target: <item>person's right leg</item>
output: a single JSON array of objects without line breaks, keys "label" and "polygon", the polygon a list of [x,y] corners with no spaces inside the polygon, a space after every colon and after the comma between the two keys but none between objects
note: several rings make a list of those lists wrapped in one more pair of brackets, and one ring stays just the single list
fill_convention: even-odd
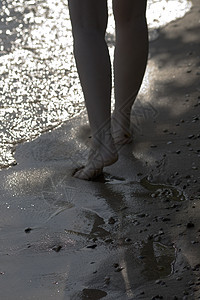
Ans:
[{"label": "person's right leg", "polygon": [[76,172],[73,176],[83,179],[90,179],[101,173],[104,166],[111,165],[116,161],[118,157],[116,149],[114,145],[110,130],[111,116],[111,67],[108,49],[105,39],[105,33],[107,25],[107,19],[108,15],[107,10],[107,0],[68,0],[74,40],[74,54],[78,71],[87,109],[92,136],[92,146],[88,160],[84,168]]},{"label": "person's right leg", "polygon": [[113,9],[116,26],[116,44],[114,62],[114,74],[115,96],[115,108],[113,116],[113,135],[116,143],[125,143],[129,142],[130,130],[129,132],[130,122],[130,115],[132,106],[135,100],[141,85],[146,67],[148,55],[148,32],[146,20],[146,0],[113,0]]}]

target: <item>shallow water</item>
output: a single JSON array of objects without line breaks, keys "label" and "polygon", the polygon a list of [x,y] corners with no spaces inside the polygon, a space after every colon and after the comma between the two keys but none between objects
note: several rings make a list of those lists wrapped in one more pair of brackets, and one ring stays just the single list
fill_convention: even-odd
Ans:
[{"label": "shallow water", "polygon": [[[1,7],[0,36],[0,73],[1,77],[0,86],[0,162],[0,167],[6,167],[15,163],[13,153],[16,144],[33,139],[48,130],[57,127],[65,121],[79,114],[84,108],[84,101],[77,74],[73,56],[71,28],[67,4],[67,1],[49,0],[38,1],[36,0],[2,0],[0,3]],[[182,0],[160,1],[153,0],[148,2],[147,16],[152,40],[157,37],[157,31],[151,30],[162,26],[175,19],[184,15],[191,7],[191,2]],[[111,4],[109,0],[109,23],[107,33],[107,39],[111,55],[113,55],[114,43],[114,26],[113,19],[111,15]],[[148,90],[148,80],[145,80],[145,89]]]},{"label": "shallow water", "polygon": [[[16,298],[32,299],[36,298],[53,299],[101,299],[97,297],[108,294],[111,299],[139,299],[132,297],[136,290],[146,284],[153,284],[155,280],[166,280],[174,275],[177,258],[177,251],[171,237],[171,225],[170,221],[163,222],[163,207],[166,212],[166,202],[162,201],[166,196],[166,192],[159,200],[151,197],[152,193],[159,189],[167,189],[177,193],[179,189],[169,186],[152,184],[145,178],[138,182],[104,174],[104,181],[86,182],[79,182],[66,173],[66,164],[59,167],[59,163],[51,165],[34,164],[34,168],[27,169],[27,161],[17,167],[15,171],[9,170],[1,173],[1,216],[0,223],[2,242],[0,246],[2,261],[1,269],[5,274],[1,279],[0,286],[1,296],[5,295],[5,288],[12,282],[12,289],[6,289],[6,295],[8,299],[14,299],[9,295],[15,288]],[[179,199],[170,196],[167,203],[170,207],[174,202],[179,204]],[[170,209],[170,218],[176,220],[179,211]],[[168,244],[165,239],[169,239]]]}]

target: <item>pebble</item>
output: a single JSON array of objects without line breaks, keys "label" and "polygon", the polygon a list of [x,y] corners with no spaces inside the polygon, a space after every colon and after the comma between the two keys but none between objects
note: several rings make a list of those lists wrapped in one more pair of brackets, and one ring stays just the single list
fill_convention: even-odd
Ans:
[{"label": "pebble", "polygon": [[60,246],[54,246],[52,249],[53,251],[58,252],[62,249],[62,246],[58,245]]},{"label": "pebble", "polygon": [[145,259],[145,256],[138,256],[139,259]]},{"label": "pebble", "polygon": [[198,167],[194,166],[191,168],[194,170],[198,170]]},{"label": "pebble", "polygon": [[198,264],[197,264],[191,269],[194,271],[199,271],[200,267],[200,263]]},{"label": "pebble", "polygon": [[176,153],[179,154],[181,153],[181,150],[177,150]]},{"label": "pebble", "polygon": [[125,242],[131,242],[132,241],[131,238],[127,238],[126,237]]},{"label": "pebble", "polygon": [[110,277],[108,277],[106,276],[104,280],[105,284],[107,284],[107,286],[110,282]]},{"label": "pebble", "polygon": [[125,268],[121,267],[117,267],[119,268],[116,268],[115,272],[120,272]]},{"label": "pebble", "polygon": [[159,230],[159,235],[163,235],[164,233],[164,231],[163,230]]},{"label": "pebble", "polygon": [[167,217],[163,217],[162,220],[164,222],[171,221],[171,219]]},{"label": "pebble", "polygon": [[194,138],[194,134],[192,134],[187,137],[190,139]]},{"label": "pebble", "polygon": [[110,217],[108,221],[108,224],[115,224],[116,220],[112,217]]},{"label": "pebble", "polygon": [[172,144],[172,141],[168,141],[167,144],[168,145]]},{"label": "pebble", "polygon": [[144,295],[145,293],[146,292],[142,291],[141,290],[140,295]]},{"label": "pebble", "polygon": [[143,214],[138,214],[137,217],[143,218],[147,216],[148,216],[148,214],[142,213]]},{"label": "pebble", "polygon": [[159,279],[155,281],[155,284],[161,284],[162,282],[163,281]]},{"label": "pebble", "polygon": [[110,238],[108,238],[104,241],[107,243],[113,243],[113,240]]},{"label": "pebble", "polygon": [[198,241],[191,241],[191,244],[198,244],[200,242]]},{"label": "pebble", "polygon": [[29,227],[24,230],[26,234],[27,233],[31,233],[29,232],[33,229]]},{"label": "pebble", "polygon": [[157,296],[153,296],[151,299],[151,300],[162,299],[163,299],[163,296],[159,295],[155,295]]},{"label": "pebble", "polygon": [[180,281],[184,278],[180,276],[175,279],[178,281]]},{"label": "pebble", "polygon": [[194,226],[194,223],[190,221],[190,222],[187,223],[187,228],[194,228],[195,224]]},{"label": "pebble", "polygon": [[95,244],[91,245],[90,245],[85,248],[94,249],[98,246]]}]

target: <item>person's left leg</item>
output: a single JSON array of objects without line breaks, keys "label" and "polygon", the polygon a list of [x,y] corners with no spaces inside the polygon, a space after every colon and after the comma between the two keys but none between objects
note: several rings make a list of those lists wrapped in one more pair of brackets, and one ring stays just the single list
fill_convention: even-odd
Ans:
[{"label": "person's left leg", "polygon": [[83,91],[90,125],[92,134],[92,147],[87,164],[84,168],[76,172],[74,176],[83,179],[89,179],[102,172],[103,167],[114,163],[117,159],[117,155],[110,131],[111,97],[111,67],[108,49],[105,39],[105,33],[107,25],[107,20],[108,16],[107,9],[107,0],[68,0],[74,40],[74,53],[81,84]]}]

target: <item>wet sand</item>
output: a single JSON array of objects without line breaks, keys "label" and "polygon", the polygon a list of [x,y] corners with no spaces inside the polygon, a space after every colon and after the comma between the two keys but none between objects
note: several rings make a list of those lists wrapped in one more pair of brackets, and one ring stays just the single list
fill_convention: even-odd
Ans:
[{"label": "wet sand", "polygon": [[200,299],[200,191],[199,187],[200,177],[200,63],[199,25],[200,15],[200,4],[198,0],[193,0],[193,9],[182,19],[174,21],[159,31],[159,38],[150,44],[149,74],[150,84],[148,94],[137,99],[132,114],[132,126],[134,134],[134,142],[119,149],[120,157],[118,163],[106,168],[102,176],[91,183],[75,179],[71,175],[74,169],[83,163],[87,155],[90,134],[85,113],[68,121],[59,128],[46,133],[34,140],[17,146],[15,154],[17,165],[0,172],[1,217],[0,222],[1,238],[0,255],[0,298],[9,300],[24,299],[112,299],[124,300],[129,299]]}]

